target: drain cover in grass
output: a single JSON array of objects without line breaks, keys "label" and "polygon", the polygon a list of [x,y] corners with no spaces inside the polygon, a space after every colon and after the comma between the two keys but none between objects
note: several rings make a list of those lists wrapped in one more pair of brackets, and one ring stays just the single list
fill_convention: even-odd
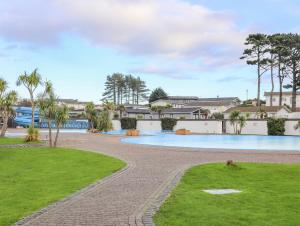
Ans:
[{"label": "drain cover in grass", "polygon": [[211,189],[209,190],[202,190],[205,192],[211,194],[217,195],[230,194],[234,193],[238,193],[242,192],[240,190],[230,189]]}]

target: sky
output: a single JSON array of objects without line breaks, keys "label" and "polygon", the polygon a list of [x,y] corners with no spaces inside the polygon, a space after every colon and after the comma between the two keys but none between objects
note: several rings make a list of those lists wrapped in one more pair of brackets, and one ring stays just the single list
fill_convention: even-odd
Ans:
[{"label": "sky", "polygon": [[[202,97],[235,96],[246,99],[248,89],[248,98],[255,97],[257,90],[255,68],[247,65],[239,58],[243,51],[245,38],[250,33],[300,32],[300,0],[255,0],[249,1],[231,0],[75,0],[1,0],[0,8],[0,76],[8,81],[11,89],[17,90],[21,98],[29,97],[26,90],[15,85],[18,76],[25,71],[30,72],[37,67],[43,79],[51,80],[59,97],[99,102],[103,91],[106,76],[116,72],[140,76],[151,90],[160,86],[170,95],[190,95]],[[269,91],[269,74],[264,74],[262,91]]]}]

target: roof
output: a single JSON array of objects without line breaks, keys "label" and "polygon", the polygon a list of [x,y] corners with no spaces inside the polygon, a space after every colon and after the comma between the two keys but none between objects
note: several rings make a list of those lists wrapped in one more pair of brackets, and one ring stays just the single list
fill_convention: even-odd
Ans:
[{"label": "roof", "polygon": [[[292,92],[282,92],[283,95],[292,95]],[[266,92],[265,91],[264,96],[270,96],[271,94],[271,92]],[[280,92],[273,92],[273,95],[280,95]],[[300,95],[300,92],[297,92],[297,95]]]},{"label": "roof", "polygon": [[165,99],[170,100],[197,100],[200,98],[196,96],[169,96]]},{"label": "roof", "polygon": [[191,102],[184,105],[187,106],[198,106],[202,107],[209,106],[227,106],[232,104],[232,101],[194,101],[196,102]]},{"label": "roof", "polygon": [[233,107],[229,109],[228,109],[223,113],[229,113],[233,111],[247,112],[252,113],[259,112],[260,110],[260,109],[266,112],[277,112],[282,109],[287,109],[285,110],[290,111],[287,107],[283,106],[263,106],[259,107],[255,106],[248,106],[246,107]]},{"label": "roof", "polygon": [[141,109],[127,108],[126,111],[127,113],[138,114],[149,114],[152,112],[148,109]]},{"label": "roof", "polygon": [[177,114],[184,113],[193,113],[193,112],[201,110],[201,108],[168,108],[170,109],[165,109],[161,112],[164,114],[174,114],[179,113]]},{"label": "roof", "polygon": [[216,98],[199,98],[198,101],[204,102],[217,101],[215,102],[222,101],[236,101],[236,100],[240,101],[238,97],[218,97]]}]

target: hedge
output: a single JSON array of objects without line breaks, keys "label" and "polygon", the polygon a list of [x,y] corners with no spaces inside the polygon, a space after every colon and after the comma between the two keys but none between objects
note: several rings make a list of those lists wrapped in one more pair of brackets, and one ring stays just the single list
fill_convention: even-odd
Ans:
[{"label": "hedge", "polygon": [[124,129],[136,129],[137,124],[137,120],[135,118],[131,118],[125,117],[126,118],[121,118],[121,128]]},{"label": "hedge", "polygon": [[173,130],[175,125],[177,124],[177,120],[172,118],[162,118],[161,120],[161,124],[162,130]]},{"label": "hedge", "polygon": [[271,118],[269,119],[268,119],[267,123],[268,131],[268,135],[284,135],[285,131],[285,121],[287,120],[280,118],[282,119]]}]

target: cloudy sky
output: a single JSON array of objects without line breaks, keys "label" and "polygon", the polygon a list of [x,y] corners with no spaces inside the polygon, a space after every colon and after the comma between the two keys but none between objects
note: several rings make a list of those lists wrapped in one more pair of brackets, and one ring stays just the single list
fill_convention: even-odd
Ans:
[{"label": "cloudy sky", "polygon": [[[238,96],[245,100],[247,88],[251,97],[255,97],[256,87],[255,69],[245,65],[239,58],[243,50],[243,44],[246,34],[260,32],[270,33],[281,32],[300,32],[300,0],[254,0],[250,1],[232,0],[73,0],[10,0],[0,2],[0,77],[4,78],[9,81],[11,88],[16,89],[22,97],[27,95],[24,89],[15,87],[15,81],[20,73],[38,68],[44,78],[52,81],[60,98],[73,98],[97,101],[101,98],[106,75],[116,72],[141,76],[151,89],[161,86],[171,95],[193,95],[205,97],[226,96]],[[267,73],[263,82],[263,90],[269,90]]]}]

